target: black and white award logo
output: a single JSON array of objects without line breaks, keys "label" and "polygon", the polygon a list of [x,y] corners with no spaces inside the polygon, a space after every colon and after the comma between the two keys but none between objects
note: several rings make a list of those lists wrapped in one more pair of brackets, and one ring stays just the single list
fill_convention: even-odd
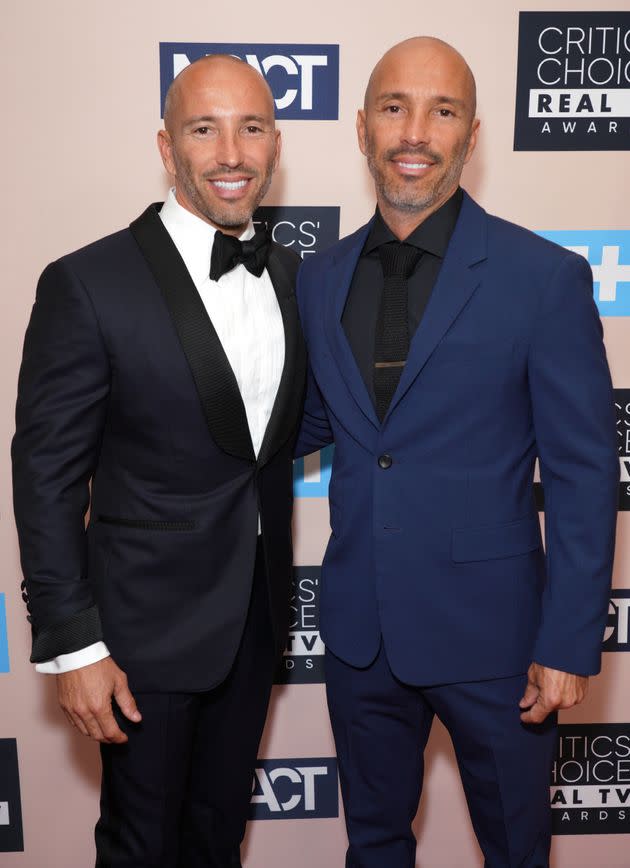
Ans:
[{"label": "black and white award logo", "polygon": [[629,634],[630,616],[630,589],[612,588],[607,623],[605,629],[602,650],[608,652],[630,652],[630,638]]},{"label": "black and white award logo", "polygon": [[326,249],[339,240],[340,210],[339,206],[260,206],[254,214],[253,221],[255,226],[263,225],[270,231],[274,241],[296,252],[304,259],[308,256]]},{"label": "black and white award logo", "polygon": [[559,835],[625,833],[630,832],[630,724],[592,724],[560,725],[557,753],[552,772],[551,798],[553,833]]},{"label": "black and white award logo", "polygon": [[20,852],[24,850],[23,839],[19,772],[16,740],[8,738],[0,739],[0,852]]},{"label": "black and white award logo", "polygon": [[630,511],[630,388],[619,388],[614,390],[617,422],[617,437],[620,465],[620,486],[619,509],[623,511]]},{"label": "black and white award logo", "polygon": [[255,820],[333,818],[339,816],[337,760],[333,758],[259,759],[255,771],[249,818]]},{"label": "black and white award logo", "polygon": [[519,19],[519,39],[514,150],[630,150],[630,12],[521,12]]},{"label": "black and white award logo", "polygon": [[309,684],[324,682],[323,662],[324,658],[324,646],[319,633],[319,595],[321,566],[294,567],[290,625],[286,650],[276,673],[276,684],[292,683]]}]

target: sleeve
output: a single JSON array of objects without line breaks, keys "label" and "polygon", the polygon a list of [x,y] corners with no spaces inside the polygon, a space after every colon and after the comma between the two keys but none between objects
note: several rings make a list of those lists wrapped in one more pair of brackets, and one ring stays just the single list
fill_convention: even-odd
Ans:
[{"label": "sleeve", "polygon": [[333,442],[333,436],[322,396],[309,364],[304,410],[295,450],[295,457],[298,458],[316,451],[328,445]]},{"label": "sleeve", "polygon": [[37,663],[35,666],[37,672],[47,674],[59,674],[85,667],[104,659],[110,655],[107,647],[104,642],[99,641],[77,651],[60,655],[50,660]]},{"label": "sleeve", "polygon": [[[306,391],[303,416],[295,448],[295,457],[299,458],[316,451],[332,443],[334,438],[330,425],[324,401],[314,375],[309,360],[308,367]],[[311,319],[306,304],[307,294],[305,277],[308,273],[307,265],[302,265],[298,273],[296,290],[301,322],[308,351],[309,347]],[[319,335],[319,339],[323,339],[323,335]]]},{"label": "sleeve", "polygon": [[528,373],[534,425],[545,497],[546,582],[543,594],[542,618],[532,658],[541,665],[582,675],[596,674],[600,669],[601,647],[608,608],[613,561],[619,485],[619,473],[613,391],[603,341],[602,327],[593,298],[591,270],[583,258],[570,252],[560,262],[544,291],[544,301],[530,348]]},{"label": "sleeve", "polygon": [[15,434],[12,446],[14,506],[24,578],[22,585],[33,633],[32,662],[46,661],[58,655],[73,652],[103,639],[99,615],[87,573],[87,555],[85,518],[89,503],[89,485],[97,460],[106,414],[110,380],[109,362],[93,306],[82,283],[63,260],[49,265],[40,278],[35,302],[26,334],[18,387]]}]

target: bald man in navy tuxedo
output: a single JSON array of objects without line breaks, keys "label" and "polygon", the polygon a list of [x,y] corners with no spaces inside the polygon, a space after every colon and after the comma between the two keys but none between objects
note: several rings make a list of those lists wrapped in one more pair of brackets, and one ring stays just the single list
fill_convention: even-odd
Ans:
[{"label": "bald man in navy tuxedo", "polygon": [[[345,868],[414,868],[416,844],[411,827],[422,787],[423,751],[435,715],[451,734],[475,832],[488,868],[542,868],[548,864],[551,833],[549,795],[551,765],[556,741],[556,711],[580,702],[599,663],[609,599],[619,478],[613,396],[588,264],[583,258],[487,213],[458,186],[462,170],[473,152],[478,134],[474,78],[462,56],[440,40],[415,37],[389,50],[373,70],[357,124],[359,144],[375,182],[378,209],[368,224],[303,265],[298,278],[298,299],[310,362],[305,418],[297,454],[336,444],[329,492],[331,534],[322,569],[320,620],[325,645],[328,702],[338,752],[349,844]],[[546,552],[543,547],[532,485],[536,458],[544,482]]]},{"label": "bald man in navy tuxedo", "polygon": [[59,701],[71,724],[101,744],[103,771],[101,815],[96,828],[97,868],[236,868],[250,802],[253,771],[277,660],[287,639],[291,569],[292,456],[302,405],[306,363],[293,288],[299,257],[253,230],[252,214],[268,188],[281,151],[272,95],[262,75],[234,57],[215,56],[199,60],[182,71],[169,90],[158,141],[163,163],[176,182],[164,204],[151,205],[130,227],[55,261],[43,272],[25,342],[13,446],[15,509],[33,638],[32,660],[41,671],[57,674]]}]

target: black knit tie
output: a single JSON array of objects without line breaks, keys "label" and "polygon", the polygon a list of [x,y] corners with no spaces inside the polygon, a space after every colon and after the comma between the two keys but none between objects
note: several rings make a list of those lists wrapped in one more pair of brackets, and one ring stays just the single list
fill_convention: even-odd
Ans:
[{"label": "black knit tie", "polygon": [[374,363],[374,387],[377,413],[380,421],[384,419],[397,386],[408,355],[409,347],[408,314],[408,278],[412,273],[423,251],[406,243],[389,242],[378,247],[383,271],[384,281],[376,328]]}]

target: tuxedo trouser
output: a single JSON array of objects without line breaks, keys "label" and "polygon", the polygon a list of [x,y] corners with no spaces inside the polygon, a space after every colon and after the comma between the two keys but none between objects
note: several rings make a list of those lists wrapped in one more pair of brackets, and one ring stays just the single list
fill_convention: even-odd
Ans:
[{"label": "tuxedo trouser", "polygon": [[[485,859],[485,868],[548,868],[551,838],[550,781],[557,736],[556,714],[539,725],[522,725],[518,705],[527,681],[526,675],[492,680],[427,687],[410,686],[399,681],[392,673],[382,643],[377,659],[365,670],[349,666],[327,650],[325,659],[328,703],[337,750],[349,843],[345,868],[414,868],[417,847],[412,828],[421,793],[424,767],[423,754],[435,714],[444,724],[452,740],[474,830]],[[445,852],[445,864],[451,865]]]},{"label": "tuxedo trouser", "polygon": [[228,678],[213,690],[197,693],[135,693],[135,697],[143,718],[141,725],[128,722],[117,709],[117,720],[130,739],[124,745],[101,745],[102,768],[101,815],[95,830],[97,853],[96,868],[241,868],[239,853],[248,815],[254,768],[273,681],[275,655],[262,548],[259,540],[249,609],[239,649]]}]

